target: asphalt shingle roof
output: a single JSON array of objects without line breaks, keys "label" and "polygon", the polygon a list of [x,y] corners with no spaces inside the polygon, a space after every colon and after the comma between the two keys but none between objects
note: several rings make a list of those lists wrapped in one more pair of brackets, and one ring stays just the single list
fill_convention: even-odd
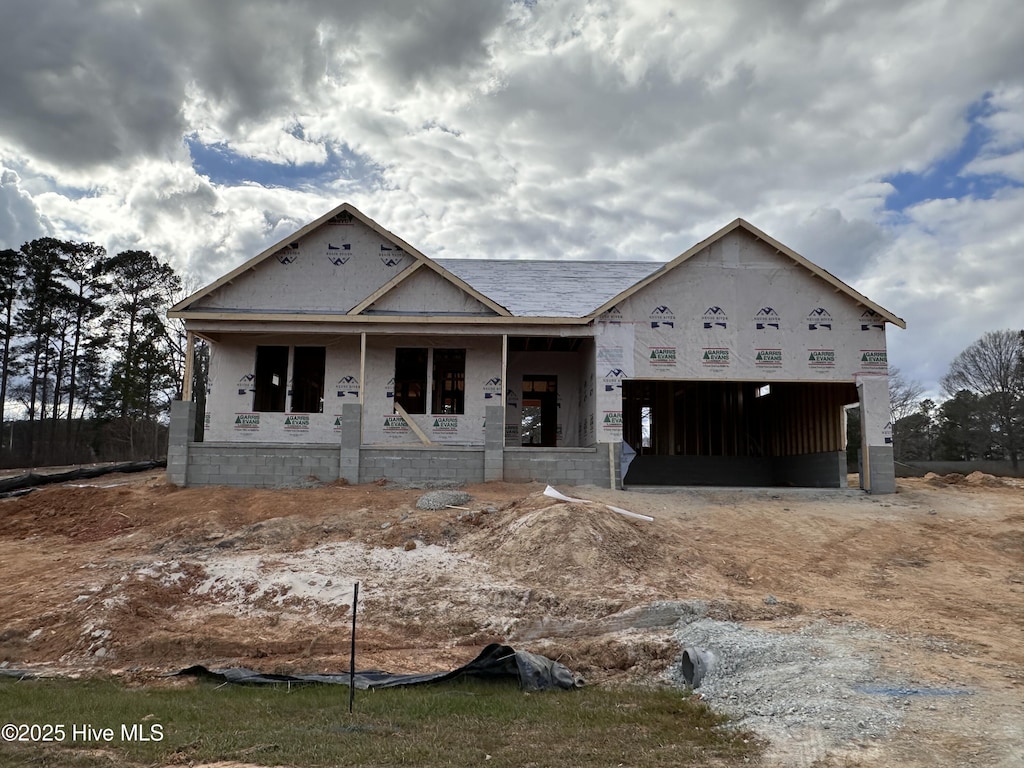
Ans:
[{"label": "asphalt shingle roof", "polygon": [[634,262],[523,260],[453,259],[435,259],[436,263],[510,311],[516,317],[584,317],[606,302],[663,266],[663,262],[650,261]]}]

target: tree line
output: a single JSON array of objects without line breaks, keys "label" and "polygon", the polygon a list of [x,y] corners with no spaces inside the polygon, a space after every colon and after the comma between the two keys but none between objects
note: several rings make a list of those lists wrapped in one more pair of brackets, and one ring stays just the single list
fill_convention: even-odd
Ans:
[{"label": "tree line", "polygon": [[0,250],[0,331],[2,335],[0,382],[0,421],[5,427],[0,442],[0,462],[5,466],[29,466],[160,458],[166,451],[165,415],[172,400],[180,396],[185,348],[183,327],[166,319],[166,307],[183,296],[183,281],[170,266],[145,250],[126,250],[111,256],[98,244],[45,237],[24,244],[20,250]]},{"label": "tree line", "polygon": [[[166,309],[187,293],[183,280],[170,266],[145,250],[126,250],[111,256],[98,244],[45,237],[24,244],[20,250],[0,250],[0,425],[0,466],[30,466],[160,458],[166,454],[166,417],[171,401],[181,397],[186,347],[183,324],[166,318]],[[1005,330],[986,333],[956,357],[941,382],[947,400],[922,399],[923,387],[890,367],[889,377],[894,453],[898,461],[1009,460],[1016,472],[1024,446],[1024,331]],[[205,394],[205,349],[198,349],[193,392]],[[854,462],[859,444],[857,411],[851,413],[850,453]]]},{"label": "tree line", "polygon": [[894,455],[898,461],[969,461],[986,460],[1009,461],[1014,471],[1018,471],[1024,444],[1024,330],[989,331],[960,353],[952,362],[940,385],[948,398],[940,402],[922,397],[923,389],[919,383],[906,380],[898,369],[890,369],[889,383],[892,412]]}]

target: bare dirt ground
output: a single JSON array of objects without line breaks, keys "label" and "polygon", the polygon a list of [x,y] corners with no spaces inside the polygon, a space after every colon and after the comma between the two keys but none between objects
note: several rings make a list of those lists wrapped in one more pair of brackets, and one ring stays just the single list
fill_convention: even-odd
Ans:
[{"label": "bare dirt ground", "polygon": [[159,473],[101,478],[86,486],[50,486],[0,504],[0,663],[10,668],[63,672],[112,671],[139,682],[195,663],[302,672],[347,670],[353,582],[360,582],[358,666],[399,672],[447,669],[467,661],[489,642],[500,641],[557,658],[592,683],[637,682],[680,685],[679,660],[682,648],[695,645],[714,651],[720,662],[697,693],[771,740],[767,766],[1024,766],[1024,482],[980,476],[901,480],[895,496],[802,489],[688,490],[667,495],[573,487],[558,490],[652,516],[653,523],[627,518],[599,504],[560,503],[541,494],[544,486],[494,483],[470,487],[465,509],[418,510],[421,491],[378,485],[271,490],[169,487]]}]

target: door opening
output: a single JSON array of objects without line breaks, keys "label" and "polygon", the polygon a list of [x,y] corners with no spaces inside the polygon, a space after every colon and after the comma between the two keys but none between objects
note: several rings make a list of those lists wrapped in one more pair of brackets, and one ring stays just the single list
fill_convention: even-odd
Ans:
[{"label": "door opening", "polygon": [[523,446],[546,447],[553,447],[557,445],[557,423],[558,419],[557,388],[557,376],[531,375],[524,375],[522,385],[521,417],[522,415],[521,433]]}]

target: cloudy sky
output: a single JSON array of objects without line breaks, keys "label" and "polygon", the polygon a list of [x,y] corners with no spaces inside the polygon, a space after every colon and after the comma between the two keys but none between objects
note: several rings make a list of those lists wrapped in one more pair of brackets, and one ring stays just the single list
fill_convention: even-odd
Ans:
[{"label": "cloudy sky", "polygon": [[201,286],[345,200],[432,257],[670,259],[740,215],[908,321],[908,330],[889,330],[890,361],[933,394],[953,357],[987,330],[1024,327],[1024,4],[1017,0],[686,0],[103,0],[4,0],[0,49],[0,247],[14,247],[42,235],[97,242],[111,250],[147,248]]}]

